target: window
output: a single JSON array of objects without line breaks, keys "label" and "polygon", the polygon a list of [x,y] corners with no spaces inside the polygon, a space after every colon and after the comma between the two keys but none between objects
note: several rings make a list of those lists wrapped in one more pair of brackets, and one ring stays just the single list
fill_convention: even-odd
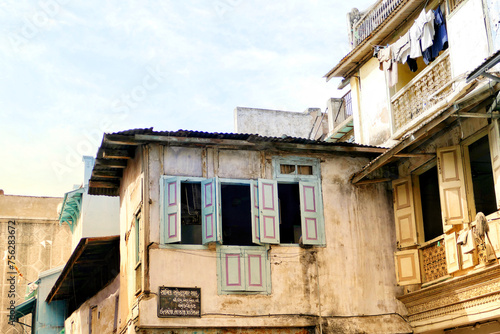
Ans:
[{"label": "window", "polygon": [[[319,183],[309,174],[307,180],[295,182],[258,179],[260,180],[219,180],[217,177],[189,183],[185,178],[171,177],[162,178],[162,195],[160,237],[161,244],[206,244],[212,242],[225,245],[246,246],[266,244],[298,243],[301,236],[303,244],[316,245],[325,245],[324,231],[323,210]],[[182,188],[185,195],[182,197]]]},{"label": "window", "polygon": [[[445,233],[444,240],[446,255],[446,265],[448,273],[472,267],[475,263],[475,258],[470,254],[460,254],[456,241],[457,235],[451,228],[458,225],[460,230],[462,225],[473,221],[477,212],[482,212],[486,215],[496,212],[500,207],[500,138],[499,121],[495,120],[488,128],[466,140],[460,145],[437,148],[437,167],[428,168],[414,176],[393,181],[394,211],[395,216],[397,244],[400,251],[395,254],[398,277],[398,283],[402,285],[420,283],[419,264],[419,253],[416,247]],[[439,193],[439,202],[435,195]]]}]

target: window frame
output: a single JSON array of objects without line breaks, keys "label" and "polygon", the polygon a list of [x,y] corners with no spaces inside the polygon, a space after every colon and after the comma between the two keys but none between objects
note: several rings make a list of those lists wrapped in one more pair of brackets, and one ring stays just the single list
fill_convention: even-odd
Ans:
[{"label": "window frame", "polygon": [[[165,222],[162,210],[163,210],[165,191],[163,184],[165,179],[176,178],[180,180],[180,183],[184,182],[191,183],[201,182],[209,178],[197,177],[176,176],[168,175],[162,175],[160,179],[160,234],[164,233],[163,232]],[[204,250],[208,249],[208,245],[183,244],[169,243],[162,242],[161,237],[160,238],[159,248],[164,249],[175,249],[198,250]]]}]

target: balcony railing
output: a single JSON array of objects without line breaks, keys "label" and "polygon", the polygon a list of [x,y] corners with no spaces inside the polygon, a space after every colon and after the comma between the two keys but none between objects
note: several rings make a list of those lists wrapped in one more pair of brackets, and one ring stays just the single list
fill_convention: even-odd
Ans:
[{"label": "balcony railing", "polygon": [[440,236],[440,238],[426,245],[421,248],[422,269],[423,273],[422,278],[422,282],[426,283],[438,280],[439,279],[448,275],[446,261],[446,257],[444,243],[444,238]]},{"label": "balcony railing", "polygon": [[451,81],[451,70],[448,50],[427,67],[399,91],[391,98],[392,109],[394,122],[395,131],[399,130],[438,102],[452,92],[452,86],[447,84]]},{"label": "balcony railing", "polygon": [[393,10],[403,2],[406,0],[379,0],[371,9],[356,22],[352,26],[352,40],[353,48],[355,47],[366,38],[383,22],[387,19]]},{"label": "balcony railing", "polygon": [[342,100],[342,104],[338,111],[337,112],[335,117],[333,121],[334,127],[335,128],[346,120],[351,116],[352,116],[352,102],[351,91],[350,91],[344,95],[341,99]]}]

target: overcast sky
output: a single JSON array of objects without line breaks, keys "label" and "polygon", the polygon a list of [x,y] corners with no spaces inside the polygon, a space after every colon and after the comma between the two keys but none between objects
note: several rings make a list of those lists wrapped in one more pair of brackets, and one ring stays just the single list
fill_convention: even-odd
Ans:
[{"label": "overcast sky", "polygon": [[216,132],[233,132],[233,110],[238,106],[264,108],[302,112],[309,107],[318,107],[324,110],[328,98],[341,96],[337,90],[338,80],[327,83],[323,77],[349,50],[345,15],[354,7],[364,10],[375,0],[299,0],[275,1],[251,0],[110,0],[106,1],[36,0],[5,0],[0,3],[0,76],[0,188],[10,195],[61,196],[83,180],[82,155],[95,155],[104,133],[151,126],[157,131],[183,129]]}]

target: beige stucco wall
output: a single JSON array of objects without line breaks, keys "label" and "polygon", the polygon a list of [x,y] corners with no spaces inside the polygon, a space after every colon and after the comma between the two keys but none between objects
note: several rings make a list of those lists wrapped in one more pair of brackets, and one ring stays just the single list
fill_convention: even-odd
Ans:
[{"label": "beige stucco wall", "polygon": [[360,69],[359,74],[361,82],[359,94],[360,96],[360,111],[354,114],[353,118],[357,117],[360,119],[354,124],[360,126],[360,134],[359,138],[362,138],[362,144],[376,145],[382,145],[391,135],[391,117],[389,107],[387,87],[384,71],[379,70],[379,63],[376,58],[372,58]]},{"label": "beige stucco wall", "polygon": [[92,307],[97,306],[97,319],[92,317],[92,324],[95,324],[97,329],[96,333],[113,333],[116,308],[116,300],[119,296],[120,277],[118,275],[114,280],[95,295],[86,301],[65,320],[65,333],[90,333],[89,329],[90,321],[90,311]]},{"label": "beige stucco wall", "polygon": [[[318,325],[319,303],[325,326],[332,333],[364,331],[371,333],[403,332],[408,330],[406,323],[395,313],[404,314],[404,309],[394,296],[401,291],[396,285],[393,255],[395,235],[392,217],[392,203],[387,189],[383,184],[355,188],[347,181],[351,174],[367,163],[368,159],[339,156],[315,156],[322,159],[321,167],[326,239],[327,246],[305,249],[298,246],[270,246],[272,290],[271,295],[217,295],[217,266],[215,247],[200,249],[159,249],[160,195],[159,183],[161,175],[170,175],[186,162],[187,168],[206,177],[217,175],[229,178],[255,179],[261,177],[272,178],[271,160],[273,155],[260,152],[218,149],[184,149],[150,144],[148,158],[149,224],[146,228],[149,246],[146,256],[149,264],[150,295],[141,295],[136,325],[147,328],[210,327],[305,327]],[[202,292],[202,318],[157,318],[157,294],[159,286],[200,287]],[[121,292],[128,296],[120,300],[120,308],[128,307],[127,311],[120,309],[121,324],[135,317],[137,299],[133,279],[133,243],[130,238],[122,254],[122,274],[127,286],[122,282]],[[127,184],[140,175],[139,168],[128,166],[122,182],[122,194],[126,193]],[[122,199],[122,225],[130,232],[130,216],[124,217],[127,197]],[[276,316],[248,317],[230,316],[234,314],[248,315],[257,314],[271,314]],[[297,314],[311,314],[311,317],[301,317]],[[345,321],[344,316],[353,317],[352,321]],[[355,317],[369,314],[375,317]],[[134,332],[131,326],[127,331]]]},{"label": "beige stucco wall", "polygon": [[[41,272],[65,264],[71,253],[71,232],[66,224],[60,226],[58,221],[57,206],[62,202],[62,198],[20,196],[0,195],[0,241],[1,257],[5,256],[4,252],[8,252],[8,245],[9,227],[8,221],[15,221],[15,256],[16,264],[24,278],[20,278],[16,275],[15,289],[16,293],[15,301],[18,305],[25,300],[26,289],[27,283],[35,281]],[[0,282],[0,304],[1,308],[0,315],[0,332],[8,334],[22,332],[21,325],[12,326],[8,324],[8,307],[11,299],[9,295],[10,285],[7,280],[11,275],[12,270],[8,267],[7,259],[1,263],[2,280]],[[22,319],[23,322],[30,322],[32,317],[28,316]]]}]

